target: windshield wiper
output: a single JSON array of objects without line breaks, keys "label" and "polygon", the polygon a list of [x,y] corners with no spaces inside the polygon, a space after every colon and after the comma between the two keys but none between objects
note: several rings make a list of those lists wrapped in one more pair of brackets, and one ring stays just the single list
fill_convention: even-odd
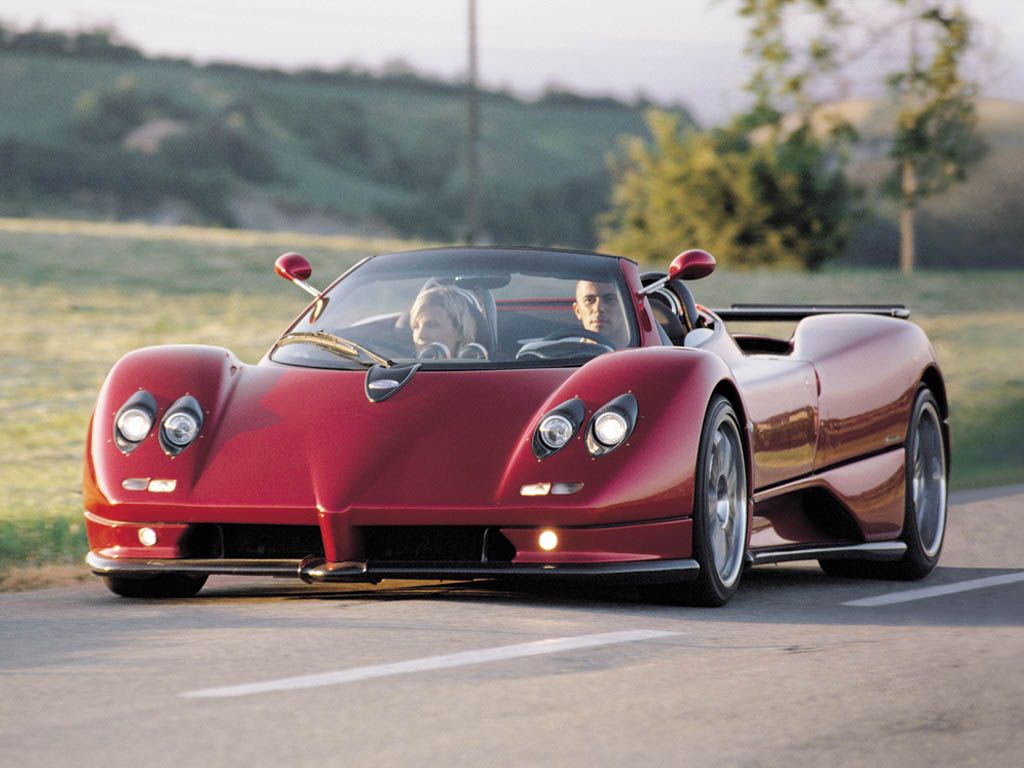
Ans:
[{"label": "windshield wiper", "polygon": [[[352,359],[361,364],[367,366],[377,363],[385,367],[392,367],[395,363],[362,345],[323,331],[315,331],[313,332],[295,332],[284,335],[277,343],[277,347],[295,343],[310,343],[335,354]],[[361,355],[369,358],[373,363],[362,360]]]}]

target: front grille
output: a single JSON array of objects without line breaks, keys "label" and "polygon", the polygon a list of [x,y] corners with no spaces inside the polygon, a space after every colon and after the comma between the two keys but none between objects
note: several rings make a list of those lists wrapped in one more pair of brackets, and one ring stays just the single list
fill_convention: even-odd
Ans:
[{"label": "front grille", "polygon": [[511,562],[517,551],[499,529],[475,526],[367,526],[360,529],[363,537],[365,559],[369,561],[422,562]]},{"label": "front grille", "polygon": [[324,549],[320,529],[316,526],[265,524],[213,524],[205,523],[192,526],[181,545],[186,557],[235,558],[300,559],[308,555],[324,556]]}]

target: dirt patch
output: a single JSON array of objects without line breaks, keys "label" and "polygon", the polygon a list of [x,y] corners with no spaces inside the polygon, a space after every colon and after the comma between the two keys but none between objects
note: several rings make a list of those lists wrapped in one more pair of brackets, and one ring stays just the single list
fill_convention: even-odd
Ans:
[{"label": "dirt patch", "polygon": [[62,564],[58,565],[34,566],[18,566],[10,568],[0,574],[0,592],[11,592],[45,588],[64,587],[82,583],[96,578],[85,564]]}]

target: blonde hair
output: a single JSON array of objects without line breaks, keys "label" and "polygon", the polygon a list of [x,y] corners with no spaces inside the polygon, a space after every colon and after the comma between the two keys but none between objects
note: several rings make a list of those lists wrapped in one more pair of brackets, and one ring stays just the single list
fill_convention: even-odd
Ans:
[{"label": "blonde hair", "polygon": [[[424,290],[418,294],[410,310],[410,319],[415,318],[426,306],[436,306],[444,310],[449,316],[460,335],[459,347],[476,340],[478,332],[476,316],[480,311],[474,296],[464,289],[455,286],[437,285]],[[459,350],[451,350],[452,354],[456,354]]]}]

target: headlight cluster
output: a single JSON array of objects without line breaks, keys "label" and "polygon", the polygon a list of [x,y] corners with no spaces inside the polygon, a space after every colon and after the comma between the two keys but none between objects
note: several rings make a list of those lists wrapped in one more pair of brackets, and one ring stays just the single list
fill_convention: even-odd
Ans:
[{"label": "headlight cluster", "polygon": [[[113,432],[115,444],[125,453],[130,453],[150,434],[157,420],[157,404],[152,394],[144,390],[139,390],[128,399],[115,415]],[[202,407],[194,397],[185,395],[174,402],[166,411],[158,431],[158,439],[165,453],[171,456],[178,455],[198,437],[204,422]]]},{"label": "headlight cluster", "polygon": [[533,437],[533,451],[538,458],[549,456],[561,449],[571,441],[578,431],[584,420],[586,412],[583,402],[578,398],[574,398],[562,403],[543,416]]},{"label": "headlight cluster", "polygon": [[157,413],[157,406],[154,398],[148,391],[140,390],[130,397],[119,410],[115,416],[113,432],[115,443],[122,452],[128,453],[135,449],[151,432]]},{"label": "headlight cluster", "polygon": [[[591,419],[585,433],[585,443],[591,456],[598,456],[610,452],[626,441],[636,425],[638,410],[636,398],[631,394],[627,393],[613,399],[597,410]],[[534,434],[533,449],[537,458],[544,458],[553,454],[569,443],[579,431],[585,419],[586,409],[581,399],[574,398],[561,404],[543,416]]]}]

